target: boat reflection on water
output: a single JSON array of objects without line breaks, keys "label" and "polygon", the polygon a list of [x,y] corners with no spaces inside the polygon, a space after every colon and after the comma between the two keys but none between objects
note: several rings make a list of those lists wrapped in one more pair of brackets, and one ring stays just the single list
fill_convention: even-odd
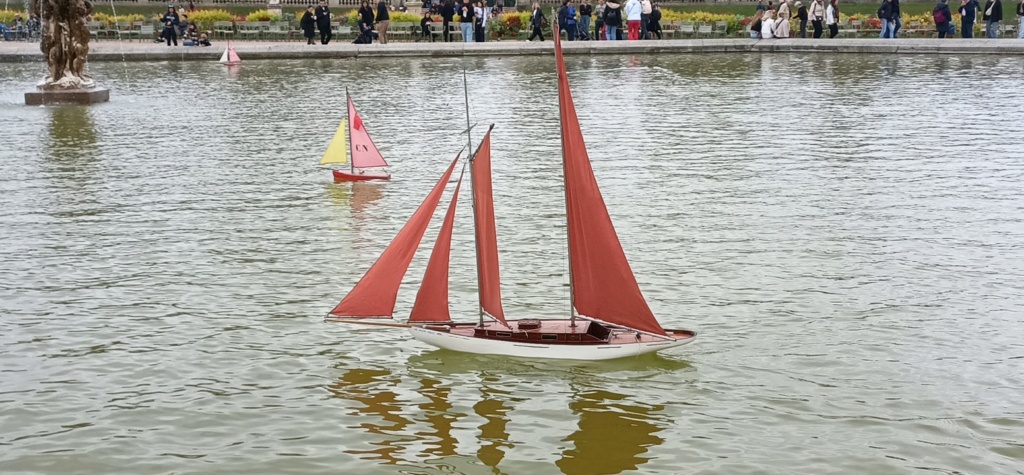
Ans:
[{"label": "boat reflection on water", "polygon": [[398,398],[398,394],[388,388],[397,386],[399,380],[388,371],[383,369],[352,369],[345,372],[339,380],[326,387],[334,396],[362,404],[354,409],[350,416],[358,415],[364,421],[357,427],[371,434],[384,436],[368,442],[375,448],[364,450],[349,449],[346,452],[368,460],[376,460],[389,464],[398,464],[402,462],[400,458],[401,443],[411,441],[411,437],[399,435],[406,434],[411,422],[400,414],[405,403]]},{"label": "boat reflection on water", "polygon": [[[632,402],[625,395],[603,390],[582,390],[573,394],[573,400],[569,405],[573,413],[579,416],[578,430],[563,440],[573,443],[574,448],[563,452],[563,457],[555,464],[566,474],[618,473],[635,469],[649,460],[641,456],[651,447],[660,445],[665,440],[655,435],[671,422],[662,413],[666,408],[662,405],[650,406]],[[599,472],[594,470],[599,467]]]},{"label": "boat reflection on water", "polygon": [[344,183],[333,183],[326,185],[326,190],[331,203],[336,206],[346,208],[350,208],[354,216],[358,217],[369,209],[371,205],[382,197],[382,192],[379,184],[362,182],[348,182]]},{"label": "boat reflection on water", "polygon": [[[376,368],[346,369],[337,382],[327,387],[334,397],[359,403],[345,406],[359,423],[349,425],[374,437],[361,436],[356,439],[370,448],[348,446],[347,453],[379,463],[444,471],[448,473],[478,473],[482,464],[497,473],[512,473],[536,469],[538,461],[534,452],[538,438],[556,436],[571,444],[561,452],[543,455],[545,465],[552,464],[563,474],[617,473],[637,469],[649,460],[644,454],[665,440],[656,434],[673,424],[662,405],[639,403],[635,397],[597,386],[607,382],[607,375],[616,372],[662,372],[688,369],[688,364],[653,355],[625,361],[611,361],[591,366],[567,365],[543,361],[513,360],[437,350],[412,356],[403,370]],[[578,419],[575,430],[561,428],[567,416]],[[544,398],[534,399],[539,385],[543,387]],[[516,454],[517,445],[521,448],[524,455]]]}]

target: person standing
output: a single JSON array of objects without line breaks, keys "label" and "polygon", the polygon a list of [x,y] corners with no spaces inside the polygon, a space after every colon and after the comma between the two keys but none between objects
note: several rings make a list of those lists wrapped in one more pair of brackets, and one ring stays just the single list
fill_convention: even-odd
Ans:
[{"label": "person standing", "polygon": [[938,35],[938,38],[945,38],[949,30],[950,23],[952,16],[946,0],[940,0],[939,2],[933,10],[933,18],[935,22]]},{"label": "person standing", "polygon": [[539,37],[540,41],[544,42],[542,28],[545,17],[539,3],[533,3],[533,10],[530,21],[532,28],[532,33],[528,40],[532,42],[535,37]]},{"label": "person standing", "polygon": [[797,16],[799,20],[800,32],[800,38],[806,38],[806,29],[808,18],[808,12],[806,8],[802,4],[799,0],[794,4],[797,8]]},{"label": "person standing", "polygon": [[179,17],[173,5],[169,5],[167,11],[163,17],[162,20],[164,27],[162,35],[166,40],[167,46],[171,46],[173,40],[174,47],[178,45],[177,38],[177,27],[179,24]]},{"label": "person standing", "polygon": [[816,39],[821,38],[823,31],[823,27],[825,15],[825,8],[822,0],[813,0],[811,4],[810,12],[809,12],[814,32],[812,37]]},{"label": "person standing", "polygon": [[627,0],[627,1],[624,7],[626,16],[628,33],[628,38],[631,42],[639,39],[641,15],[642,15],[642,6],[638,0]]},{"label": "person standing", "polygon": [[566,31],[568,41],[574,41],[576,36],[576,31],[577,27],[576,20],[576,11],[572,0],[566,0],[559,12],[559,22],[560,28]]},{"label": "person standing", "polygon": [[594,33],[595,40],[604,40],[605,36],[604,27],[605,27],[604,16],[606,8],[605,0],[598,0],[598,3],[594,10],[595,17],[594,18],[595,22]]},{"label": "person standing", "polygon": [[838,0],[831,0],[826,10],[826,21],[830,34],[829,39],[835,38],[838,34],[838,22],[840,17],[839,14]]},{"label": "person standing", "polygon": [[622,22],[622,14],[620,4],[616,3],[613,1],[607,1],[605,5],[604,22],[605,22],[606,36],[608,41],[615,41],[618,37],[617,29],[621,28]]},{"label": "person standing", "polygon": [[593,38],[590,35],[591,16],[593,13],[593,7],[589,4],[589,0],[582,0],[579,9],[579,28],[581,35],[581,39],[588,40]]},{"label": "person standing", "polygon": [[790,8],[788,0],[782,0],[776,13],[777,19],[775,23],[773,34],[777,38],[786,38],[790,37],[790,16],[791,18]]},{"label": "person standing", "polygon": [[961,15],[961,34],[962,38],[973,38],[973,26],[976,20],[977,7],[973,0],[961,0],[961,5],[959,12]]},{"label": "person standing", "polygon": [[648,25],[652,11],[652,7],[651,0],[640,0],[641,6],[640,39],[647,40],[649,30]]},{"label": "person standing", "polygon": [[307,45],[314,45],[314,40],[313,42],[315,28],[314,11],[315,11],[313,5],[308,5],[300,21],[300,26],[303,31],[303,35],[307,40]]},{"label": "person standing", "polygon": [[453,0],[445,0],[443,5],[440,10],[440,12],[443,22],[442,24],[443,36],[445,42],[451,42],[451,37],[450,24],[453,20],[456,12],[454,5]]},{"label": "person standing", "polygon": [[898,38],[898,33],[902,26],[902,21],[900,7],[900,0],[892,0],[892,16],[891,20],[893,23],[893,27],[892,38]]},{"label": "person standing", "polygon": [[985,6],[983,20],[986,21],[986,34],[988,38],[993,39],[998,38],[998,31],[999,23],[1002,19],[1002,7],[1001,0],[988,0]]},{"label": "person standing", "polygon": [[765,5],[763,0],[758,0],[758,5],[757,5],[755,14],[758,12],[762,12],[766,10],[767,9]]},{"label": "person standing", "polygon": [[1018,39],[1024,39],[1024,0],[1023,0],[1017,4],[1016,12],[1018,16],[1019,23],[1018,34]]},{"label": "person standing", "polygon": [[881,25],[880,38],[885,39],[892,38],[892,31],[894,25],[892,21],[892,0],[883,0],[877,12],[877,16],[881,21]]},{"label": "person standing", "polygon": [[333,37],[331,27],[331,14],[325,0],[319,0],[318,6],[315,10],[315,18],[320,35],[321,44],[324,45],[328,44]]},{"label": "person standing", "polygon": [[663,39],[660,22],[662,15],[660,7],[658,3],[652,3],[652,10],[647,27],[652,40],[655,34],[659,40]]},{"label": "person standing", "polygon": [[475,27],[475,42],[485,42],[486,35],[485,34],[486,25],[488,17],[488,10],[482,0],[481,0],[476,3],[474,11]]},{"label": "person standing", "polygon": [[377,3],[377,11],[375,20],[380,44],[388,44],[387,34],[387,30],[390,18],[387,4],[382,0]]},{"label": "person standing", "polygon": [[460,11],[460,26],[464,43],[472,42],[473,38],[473,25],[474,21],[473,17],[474,13],[474,9],[470,3],[467,2],[462,4]]}]

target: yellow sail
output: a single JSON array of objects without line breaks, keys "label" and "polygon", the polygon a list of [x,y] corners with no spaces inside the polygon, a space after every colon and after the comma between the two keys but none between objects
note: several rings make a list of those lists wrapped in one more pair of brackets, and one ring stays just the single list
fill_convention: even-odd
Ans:
[{"label": "yellow sail", "polygon": [[334,164],[339,164],[348,163],[347,155],[348,149],[346,139],[347,124],[345,119],[343,119],[336,132],[332,140],[328,146],[319,164],[321,165]]}]

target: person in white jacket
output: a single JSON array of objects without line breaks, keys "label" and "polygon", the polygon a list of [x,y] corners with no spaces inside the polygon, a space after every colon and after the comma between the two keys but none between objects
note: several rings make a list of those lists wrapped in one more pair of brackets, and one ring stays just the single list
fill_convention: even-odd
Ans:
[{"label": "person in white jacket", "polygon": [[766,10],[762,16],[761,25],[761,39],[770,39],[774,37],[773,33],[774,29],[774,22],[772,18],[772,10]]},{"label": "person in white jacket", "polygon": [[642,7],[639,0],[628,0],[624,7],[627,21],[628,35],[628,40],[639,40],[640,26],[642,15]]},{"label": "person in white jacket", "polygon": [[650,20],[650,16],[653,10],[651,0],[641,0],[641,15],[640,34],[640,38],[644,40],[648,39],[648,35],[649,29],[648,24]]}]

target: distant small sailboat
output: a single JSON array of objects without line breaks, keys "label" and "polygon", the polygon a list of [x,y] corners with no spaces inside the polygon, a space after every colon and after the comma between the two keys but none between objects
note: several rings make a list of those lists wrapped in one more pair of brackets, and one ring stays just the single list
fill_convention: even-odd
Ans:
[{"label": "distant small sailboat", "polygon": [[240,65],[241,61],[230,42],[229,42],[227,47],[221,57],[219,62],[227,66],[231,66]]},{"label": "distant small sailboat", "polygon": [[[348,119],[343,119],[320,161],[320,165],[350,164],[348,169],[332,169],[335,181],[389,180],[391,176],[384,168],[389,166],[370,137],[361,118],[357,112],[351,98],[346,90],[348,109]],[[346,131],[350,139],[350,143],[346,141]]]}]

